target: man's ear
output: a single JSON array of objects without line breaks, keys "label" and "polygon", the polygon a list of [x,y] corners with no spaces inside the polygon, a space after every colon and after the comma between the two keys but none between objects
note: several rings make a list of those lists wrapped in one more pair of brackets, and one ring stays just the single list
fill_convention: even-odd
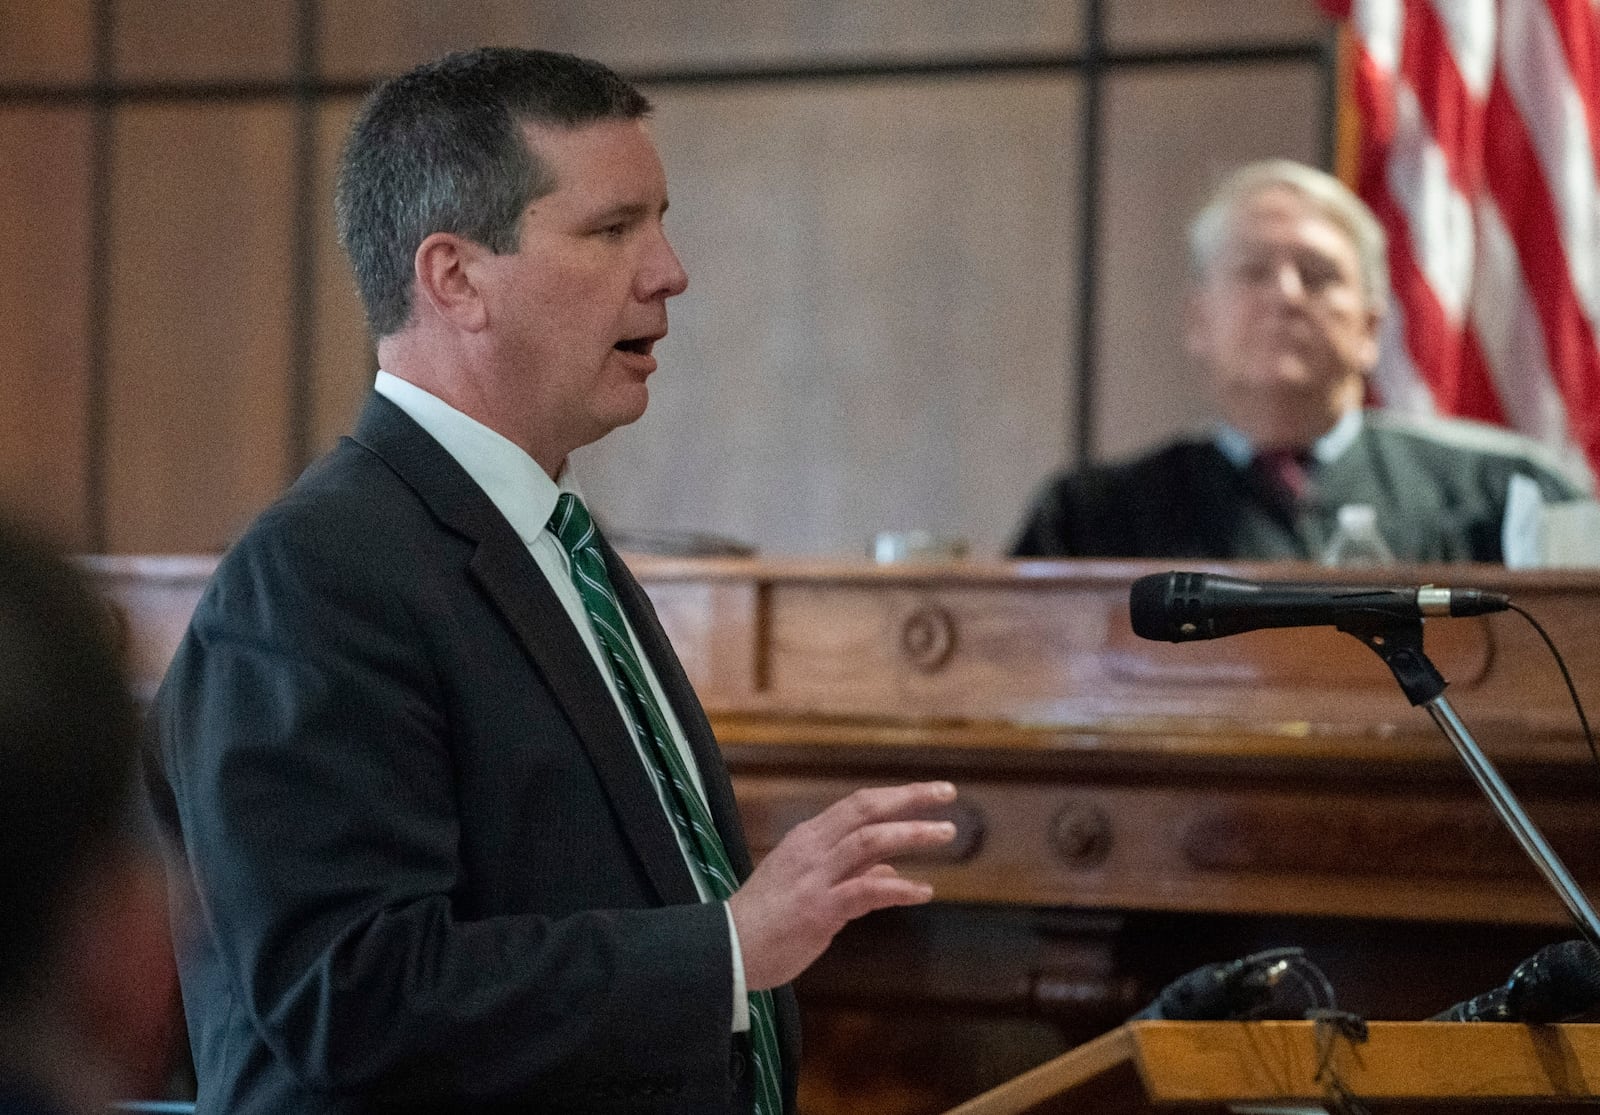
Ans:
[{"label": "man's ear", "polygon": [[414,271],[418,302],[431,307],[434,313],[457,328],[469,332],[480,331],[488,321],[477,264],[479,257],[488,253],[488,249],[470,240],[452,233],[437,232],[425,237],[414,255]]},{"label": "man's ear", "polygon": [[1363,376],[1370,380],[1379,358],[1383,316],[1379,310],[1367,310],[1367,331],[1363,342],[1360,356]]}]

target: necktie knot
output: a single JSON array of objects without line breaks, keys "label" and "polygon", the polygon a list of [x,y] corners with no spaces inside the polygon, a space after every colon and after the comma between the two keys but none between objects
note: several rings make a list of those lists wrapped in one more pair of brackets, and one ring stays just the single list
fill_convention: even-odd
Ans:
[{"label": "necktie knot", "polygon": [[569,555],[574,557],[592,547],[595,533],[593,520],[579,497],[569,492],[562,492],[558,497],[555,509],[547,526],[557,538]]},{"label": "necktie knot", "polygon": [[1312,489],[1312,454],[1304,448],[1280,448],[1261,450],[1253,459],[1252,466],[1277,493],[1294,505],[1305,502]]}]

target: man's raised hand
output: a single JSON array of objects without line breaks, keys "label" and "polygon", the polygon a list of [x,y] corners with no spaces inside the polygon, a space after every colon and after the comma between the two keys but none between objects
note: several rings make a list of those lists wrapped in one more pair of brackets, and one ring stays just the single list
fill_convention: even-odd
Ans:
[{"label": "man's raised hand", "polygon": [[932,899],[931,885],[901,877],[886,860],[905,854],[949,844],[956,832],[953,824],[918,817],[953,802],[957,792],[949,782],[928,782],[858,790],[791,830],[756,868],[749,879],[729,900],[743,958],[747,987],[757,991],[790,982],[822,953],[845,923],[875,909],[924,903]]}]

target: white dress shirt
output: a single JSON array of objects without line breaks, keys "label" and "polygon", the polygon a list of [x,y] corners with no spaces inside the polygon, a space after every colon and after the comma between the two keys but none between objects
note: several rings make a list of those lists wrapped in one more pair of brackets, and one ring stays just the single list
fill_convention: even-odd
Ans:
[{"label": "white dress shirt", "polygon": [[[1340,457],[1358,438],[1364,425],[1363,410],[1358,406],[1346,410],[1331,428],[1313,443],[1310,449],[1311,457],[1320,465],[1327,465]],[[1241,470],[1247,468],[1255,455],[1256,447],[1246,435],[1231,425],[1222,422],[1214,429],[1213,438],[1218,450]]]}]

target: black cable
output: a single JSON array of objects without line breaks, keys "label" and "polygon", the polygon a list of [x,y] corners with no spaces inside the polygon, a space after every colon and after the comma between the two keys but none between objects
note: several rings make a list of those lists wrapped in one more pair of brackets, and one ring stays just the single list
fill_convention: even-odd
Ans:
[{"label": "black cable", "polygon": [[1303,950],[1300,955],[1288,961],[1284,975],[1294,978],[1310,1005],[1302,1012],[1301,1017],[1310,1019],[1323,1014],[1340,1013],[1335,992],[1331,982],[1321,968],[1304,955]]},{"label": "black cable", "polygon": [[1316,1006],[1331,1012],[1338,1010],[1336,995],[1331,982],[1321,968],[1302,955],[1294,964],[1303,979],[1309,980],[1309,976],[1314,976],[1321,993],[1321,999],[1314,992],[1310,997]]},{"label": "black cable", "polygon": [[1306,1013],[1306,1018],[1314,1023],[1314,1035],[1317,1048],[1317,1066],[1314,1081],[1323,1085],[1325,1108],[1333,1115],[1371,1115],[1370,1109],[1348,1088],[1335,1062],[1334,1053],[1341,1039],[1353,1046],[1367,1042],[1370,1030],[1364,1018],[1338,1010],[1313,1010]]},{"label": "black cable", "polygon": [[1507,606],[1525,619],[1541,637],[1553,655],[1565,683],[1584,733],[1586,742],[1597,771],[1597,776],[1600,776],[1600,749],[1597,749],[1594,736],[1569,670],[1557,646],[1540,623],[1527,611],[1513,602],[1509,602]]}]

